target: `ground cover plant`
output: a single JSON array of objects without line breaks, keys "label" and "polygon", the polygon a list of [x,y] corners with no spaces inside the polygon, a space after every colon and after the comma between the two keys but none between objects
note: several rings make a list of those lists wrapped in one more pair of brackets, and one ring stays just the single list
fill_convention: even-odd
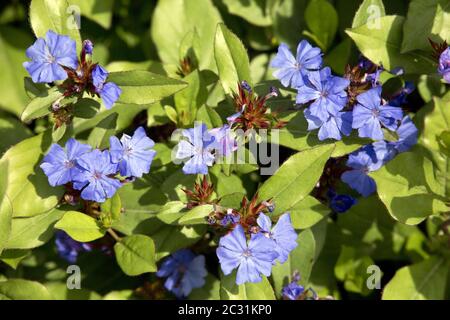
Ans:
[{"label": "ground cover plant", "polygon": [[448,299],[450,294],[450,59],[450,0],[170,0],[148,1],[110,0],[33,0],[0,3],[0,299],[191,299],[254,300],[381,299]]}]

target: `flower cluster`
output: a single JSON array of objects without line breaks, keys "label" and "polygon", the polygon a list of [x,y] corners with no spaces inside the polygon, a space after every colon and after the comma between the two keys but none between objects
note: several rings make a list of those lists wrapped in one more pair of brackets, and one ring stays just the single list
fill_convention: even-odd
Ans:
[{"label": "flower cluster", "polygon": [[114,82],[107,82],[108,72],[101,66],[88,59],[93,54],[93,43],[89,40],[84,41],[79,60],[77,57],[76,42],[67,36],[57,34],[50,29],[46,34],[45,38],[38,38],[33,45],[26,50],[26,55],[31,61],[24,62],[24,66],[35,83],[52,83],[58,81],[64,81],[60,86],[64,91],[64,97],[69,97],[76,96],[81,97],[84,92],[94,95],[100,96],[106,108],[110,109],[120,96],[121,90]]},{"label": "flower cluster", "polygon": [[[407,96],[415,89],[412,83],[406,82],[404,87],[387,101],[382,98],[382,84],[380,80],[380,74],[385,69],[376,66],[365,58],[360,59],[358,66],[354,68],[347,68],[345,78],[338,77],[332,74],[330,68],[326,67],[322,68],[322,56],[320,49],[312,47],[307,41],[303,40],[299,44],[295,58],[285,44],[280,45],[277,55],[272,61],[271,66],[277,69],[274,74],[284,86],[290,86],[298,91],[296,102],[301,105],[307,105],[303,112],[308,123],[308,130],[319,129],[318,137],[321,141],[327,139],[341,140],[343,136],[349,136],[353,129],[357,130],[360,138],[369,138],[375,141],[372,145],[367,146],[350,155],[347,165],[351,170],[342,174],[342,180],[365,197],[376,191],[375,181],[366,174],[379,168],[398,154],[409,150],[417,141],[417,129],[409,117],[405,116],[401,107],[407,102]],[[385,130],[397,135],[397,141],[385,141]],[[401,69],[391,72],[395,74],[402,74]]]},{"label": "flower cluster", "polygon": [[57,186],[71,184],[72,188],[81,192],[80,197],[85,200],[100,202],[112,197],[122,185],[120,177],[140,177],[149,172],[153,158],[156,152],[151,149],[155,144],[146,134],[143,128],[139,127],[131,137],[124,134],[120,141],[115,137],[110,137],[110,150],[93,149],[88,145],[79,142],[72,138],[68,140],[64,148],[57,144],[52,145],[48,153],[44,158],[41,167],[46,175],[51,186]]},{"label": "flower cluster", "polygon": [[272,229],[272,221],[268,216],[261,212],[257,219],[257,228],[252,228],[250,232],[246,232],[242,224],[238,223],[237,220],[230,220],[235,225],[232,231],[220,239],[219,246],[216,251],[222,270],[225,275],[229,275],[233,270],[237,268],[236,283],[239,285],[248,282],[258,282],[262,280],[262,275],[266,276],[270,276],[272,267],[276,262],[283,263],[288,259],[288,255],[297,245],[297,234],[292,226],[289,212],[280,216],[276,225]]},{"label": "flower cluster", "polygon": [[187,249],[182,249],[175,252],[163,262],[156,274],[158,277],[167,278],[164,285],[166,289],[174,294],[178,298],[184,298],[188,296],[193,289],[202,287],[205,283],[205,277],[208,275],[205,267],[205,257],[202,255],[196,255],[191,251]]}]

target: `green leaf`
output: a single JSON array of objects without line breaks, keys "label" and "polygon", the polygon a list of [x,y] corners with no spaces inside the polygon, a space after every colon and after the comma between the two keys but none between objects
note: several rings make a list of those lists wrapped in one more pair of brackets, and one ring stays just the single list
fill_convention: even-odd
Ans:
[{"label": "green leaf", "polygon": [[41,214],[47,212],[55,207],[58,203],[64,192],[63,187],[51,187],[46,176],[39,167],[43,155],[49,147],[51,143],[51,132],[48,131],[44,133],[22,141],[8,150],[0,160],[0,165],[6,161],[8,164],[8,170],[6,173],[8,181],[8,185],[6,189],[6,193],[10,200],[12,207],[13,217],[28,217]]},{"label": "green leaf", "polygon": [[432,188],[433,184],[430,179],[433,175],[433,167],[430,160],[426,158],[419,152],[419,148],[415,148],[413,152],[409,152],[398,155],[395,159],[389,162],[378,171],[371,173],[371,176],[375,179],[379,196],[393,218],[405,224],[414,225],[418,224],[424,220],[430,215],[449,210],[439,196],[434,193]]},{"label": "green leaf", "polygon": [[186,83],[160,75],[145,71],[136,71],[111,72],[109,75],[108,80],[117,84],[121,88],[122,92],[117,103],[134,104],[142,105],[154,103],[179,91],[186,87]]},{"label": "green leaf", "polygon": [[299,202],[290,209],[292,223],[295,229],[304,229],[309,228],[321,221],[330,214],[331,210],[326,206],[313,197],[308,195],[303,200]]},{"label": "green leaf", "polygon": [[271,11],[274,1],[266,0],[223,0],[224,4],[227,6],[228,10],[231,14],[236,15],[242,18],[255,25],[260,26],[270,26],[272,23]]},{"label": "green leaf", "polygon": [[307,0],[285,0],[283,1],[276,1],[272,10],[273,18],[273,31],[278,43],[285,42],[292,48],[296,47],[301,39],[301,34],[305,27],[304,15],[300,13],[305,12],[308,2]]},{"label": "green leaf", "polygon": [[[338,15],[335,9],[332,4],[325,0],[312,0],[307,7],[305,13],[304,12],[306,24],[312,33],[312,37],[317,43],[321,48],[322,50],[326,51],[330,46],[334,39],[338,26]],[[311,35],[308,31],[306,34]]]},{"label": "green leaf", "polygon": [[149,237],[142,235],[132,235],[124,238],[114,246],[117,261],[124,273],[130,276],[136,276],[148,272],[156,272],[155,246],[153,240]]},{"label": "green leaf", "polygon": [[208,274],[205,281],[205,285],[204,285],[200,288],[193,289],[188,298],[190,300],[220,300],[220,294],[219,296],[220,286],[220,281],[214,276],[210,274]]},{"label": "green leaf", "polygon": [[402,54],[414,50],[418,50],[433,51],[428,40],[429,39],[439,43],[445,41],[450,42],[450,2],[447,0],[412,0],[409,4],[408,12],[403,29]]},{"label": "green leaf", "polygon": [[206,105],[204,105],[199,108],[197,112],[197,116],[196,120],[202,122],[206,124],[208,128],[217,128],[222,126],[223,124],[222,120],[220,116],[215,109],[210,107]]},{"label": "green leaf", "polygon": [[173,224],[177,222],[183,215],[185,215],[184,209],[186,208],[186,204],[180,201],[170,201],[165,204],[157,215],[158,219],[168,224]]},{"label": "green leaf", "polygon": [[203,205],[195,207],[194,208],[187,212],[180,218],[179,223],[179,224],[184,225],[206,224],[207,224],[207,222],[206,218],[210,213],[214,211],[214,206],[212,205]]},{"label": "green leaf", "polygon": [[428,150],[435,167],[435,171],[436,179],[439,185],[439,189],[437,192],[447,198],[450,198],[450,159],[443,152],[439,138],[444,131],[450,131],[450,111],[448,107],[450,100],[450,95],[448,92],[442,99],[436,98],[428,105],[422,109],[417,116],[418,118],[423,119],[424,126],[418,142]]},{"label": "green leaf", "polygon": [[[0,178],[0,254],[1,254],[9,238],[11,230],[12,224],[12,205],[10,199],[6,196],[6,191],[8,183],[8,175],[1,175]],[[0,172],[8,172],[8,162],[6,161],[0,163]]]},{"label": "green leaf", "polygon": [[[361,52],[364,56],[378,64],[382,64],[386,70],[391,70],[400,66],[404,68],[406,74],[427,74],[434,73],[436,69],[436,64],[427,54],[415,51],[404,54],[400,53],[403,31],[404,17],[398,16],[384,16],[374,22],[352,29],[347,29],[346,32],[354,41]],[[380,28],[374,28],[371,23],[379,23]]]},{"label": "green leaf", "polygon": [[0,260],[2,261],[11,267],[11,268],[16,269],[22,260],[28,256],[31,252],[31,250],[25,249],[14,249],[10,250],[7,250],[3,251],[0,255]]},{"label": "green leaf", "polygon": [[346,38],[329,52],[324,59],[325,63],[331,67],[333,71],[337,72],[339,74],[344,74],[346,66],[347,66],[351,55],[352,43],[350,39]]},{"label": "green leaf", "polygon": [[199,55],[198,58],[200,69],[215,69],[215,64],[213,58],[213,43],[216,26],[221,20],[220,13],[210,0],[199,0],[195,1],[183,0],[163,0],[158,2],[152,15],[151,36],[158,50],[158,55],[164,63],[170,63],[178,65],[181,59],[185,57],[179,57],[179,47],[186,35],[195,30],[201,40],[197,51]]},{"label": "green leaf", "polygon": [[369,266],[374,265],[374,262],[370,256],[366,255],[359,255],[354,247],[343,246],[337,262],[334,269],[337,280],[344,282],[344,286],[347,291],[352,292],[359,293],[365,296],[371,293],[366,284],[367,276],[368,276],[367,271]]},{"label": "green leaf", "polygon": [[50,30],[63,35],[68,35],[71,39],[76,41],[78,51],[81,51],[81,37],[79,31],[76,14],[80,13],[73,10],[75,8],[70,8],[67,0],[32,0],[30,6],[29,16],[32,29],[37,37],[45,38],[45,34]]},{"label": "green leaf", "polygon": [[[0,141],[0,154],[2,154],[10,147],[14,145],[23,140],[32,136],[31,131],[19,121],[15,118],[2,113],[0,113],[0,135],[2,138]],[[1,172],[6,172],[5,170]]]},{"label": "green leaf", "polygon": [[325,145],[301,152],[290,157],[259,189],[259,199],[266,200],[271,199],[276,203],[275,214],[277,215],[289,210],[305,198],[313,189],[322,174],[325,164],[330,157],[334,147],[333,145]]},{"label": "green leaf", "polygon": [[37,282],[19,279],[11,279],[11,280],[0,282],[0,300],[52,300],[51,296],[47,289],[41,284]]},{"label": "green leaf", "polygon": [[436,75],[432,76],[422,75],[419,79],[417,86],[417,88],[423,100],[427,103],[433,100],[433,96],[440,97],[446,93],[445,86],[441,81],[441,77]]},{"label": "green leaf", "polygon": [[316,251],[316,241],[313,232],[309,228],[300,233],[297,239],[298,246],[290,253],[287,261],[283,264],[277,263],[272,269],[272,277],[275,291],[278,295],[281,294],[282,288],[289,283],[294,272],[298,271],[301,276],[301,284],[306,286],[308,283],[310,274],[315,261]]},{"label": "green leaf", "polygon": [[115,193],[113,197],[108,199],[102,204],[101,205],[101,212],[109,214],[113,220],[115,220],[119,219],[122,212],[122,204],[121,199],[119,193]]},{"label": "green leaf", "polygon": [[383,300],[441,300],[445,299],[445,294],[448,272],[450,267],[446,261],[442,258],[436,256],[427,260],[399,269],[391,280],[386,286],[383,291]]},{"label": "green leaf", "polygon": [[65,211],[57,210],[53,210],[49,212],[31,217],[27,217],[13,218],[12,221],[10,236],[5,248],[10,249],[31,249],[44,245],[53,235],[53,225],[64,215]]},{"label": "green leaf", "polygon": [[53,87],[53,88],[31,100],[25,108],[21,115],[21,120],[24,122],[30,122],[30,121],[38,118],[43,117],[51,113],[51,107],[54,102],[59,99],[62,98],[63,94],[57,87]]},{"label": "green leaf", "polygon": [[220,290],[220,298],[223,300],[276,300],[274,292],[267,278],[262,275],[262,281],[257,283],[247,283],[240,285],[236,285],[236,271],[227,276],[222,275],[221,279]]},{"label": "green leaf", "polygon": [[197,112],[198,108],[203,105],[206,101],[207,97],[207,90],[206,85],[200,73],[199,73],[197,69],[182,79],[188,84],[187,88],[179,92],[174,95],[175,108],[177,112],[177,118],[179,121],[181,126],[185,127],[190,125],[194,122]]},{"label": "green leaf", "polygon": [[218,24],[214,44],[214,54],[219,74],[220,81],[226,94],[230,94],[233,92],[237,92],[237,86],[239,82],[245,80],[251,84],[252,80],[250,72],[250,64],[246,49],[239,38],[223,24]]},{"label": "green leaf", "polygon": [[0,68],[2,71],[0,74],[0,83],[5,84],[5,85],[0,86],[0,95],[2,98],[0,102],[0,108],[13,113],[18,116],[20,115],[28,100],[27,96],[23,88],[23,80],[27,73],[26,69],[22,65],[26,59],[25,52],[26,48],[32,43],[32,39],[29,34],[21,30],[2,25],[2,29],[0,31]]},{"label": "green leaf", "polygon": [[65,231],[70,237],[77,241],[82,242],[90,242],[103,237],[105,234],[106,230],[103,229],[97,220],[83,213],[74,211],[70,211],[65,213],[61,220],[57,224],[56,222],[55,228]]},{"label": "green leaf", "polygon": [[376,19],[385,16],[385,8],[382,0],[364,0],[361,4],[354,17],[352,24],[352,28],[356,28],[364,25],[370,23],[377,24]]},{"label": "green leaf", "polygon": [[94,21],[106,29],[109,29],[111,25],[113,5],[114,5],[114,0],[68,0],[70,5],[74,5],[80,8],[80,13],[93,21]]},{"label": "green leaf", "polygon": [[116,130],[118,114],[117,113],[113,113],[99,122],[97,126],[92,130],[88,138],[88,144],[95,148],[104,149],[109,146],[109,138],[115,134]]}]

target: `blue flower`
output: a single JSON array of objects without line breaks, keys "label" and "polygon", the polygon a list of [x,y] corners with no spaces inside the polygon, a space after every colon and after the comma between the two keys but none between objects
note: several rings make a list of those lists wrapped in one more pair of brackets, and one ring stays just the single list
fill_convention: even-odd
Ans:
[{"label": "blue flower", "polygon": [[110,137],[110,149],[111,159],[113,163],[117,163],[119,168],[120,174],[125,177],[142,177],[143,174],[149,173],[151,164],[156,153],[156,151],[152,150],[154,144],[153,140],[148,137],[143,127],[138,127],[131,138],[129,135],[124,134],[120,140],[114,136]]},{"label": "blue flower", "polygon": [[298,244],[297,239],[298,236],[293,227],[290,218],[290,214],[288,213],[281,215],[276,225],[272,228],[272,223],[270,218],[263,213],[260,213],[257,222],[260,228],[262,233],[268,238],[273,240],[276,246],[276,251],[278,252],[278,256],[277,260],[281,263],[285,263],[288,258],[290,252],[296,248]]},{"label": "blue flower", "polygon": [[390,107],[391,106],[400,107],[407,103],[407,99],[408,95],[412,93],[415,89],[414,83],[410,82],[411,81],[406,81],[403,88],[398,92],[392,98],[389,102]]},{"label": "blue flower", "polygon": [[312,70],[319,70],[322,64],[322,54],[320,48],[312,47],[305,39],[299,43],[297,50],[297,55],[294,57],[286,44],[281,44],[278,49],[278,53],[271,63],[271,67],[277,69],[273,75],[286,87],[290,86],[294,88],[301,87],[304,83],[304,77]]},{"label": "blue flower", "polygon": [[79,170],[77,166],[77,158],[91,150],[90,146],[78,142],[72,138],[67,141],[65,149],[57,144],[52,144],[48,153],[44,158],[42,163],[40,166],[48,178],[49,184],[52,186],[57,186],[65,184],[72,181],[75,175],[78,174]]},{"label": "blue flower", "polygon": [[74,240],[63,231],[57,231],[55,234],[55,242],[58,254],[62,258],[68,262],[72,264],[76,262],[79,254],[83,252],[87,252],[93,250],[89,245],[85,243],[81,243]]},{"label": "blue flower", "polygon": [[382,140],[384,136],[382,129],[382,125],[391,131],[395,131],[398,126],[398,122],[403,118],[403,112],[400,108],[387,105],[381,105],[381,87],[377,87],[357,96],[358,103],[353,110],[353,128],[358,130],[360,137],[364,137],[371,138],[375,140]]},{"label": "blue flower", "polygon": [[334,212],[339,213],[343,213],[347,211],[353,206],[357,203],[357,200],[352,197],[348,195],[341,195],[337,194],[334,190],[329,190],[328,195],[330,199],[330,207]]},{"label": "blue flower", "polygon": [[209,134],[215,138],[214,147],[218,155],[223,156],[229,156],[232,152],[236,151],[238,147],[236,139],[233,136],[233,132],[228,124],[223,126],[219,128],[210,129]]},{"label": "blue flower", "polygon": [[182,249],[175,252],[163,262],[156,274],[159,277],[166,277],[165,288],[174,294],[178,298],[184,298],[188,296],[193,289],[204,286],[207,273],[205,266],[205,257],[202,255],[195,256],[193,252],[187,249]]},{"label": "blue flower", "polygon": [[230,224],[234,225],[235,224],[239,223],[241,217],[239,216],[241,215],[235,212],[231,209],[228,209],[228,210],[224,217],[220,220],[220,224],[223,226],[226,226]]},{"label": "blue flower", "polygon": [[120,88],[115,83],[111,82],[105,82],[109,74],[106,69],[99,65],[96,65],[92,72],[92,82],[96,92],[99,94],[106,108],[106,109],[110,109],[119,98],[122,92]]},{"label": "blue flower", "polygon": [[443,77],[444,81],[450,84],[450,47],[449,47],[445,50],[444,50],[440,56],[439,61],[438,71]]},{"label": "blue flower", "polygon": [[67,36],[59,35],[50,30],[46,34],[46,38],[38,38],[33,45],[26,50],[26,55],[31,61],[24,62],[23,65],[31,76],[34,83],[50,83],[59,80],[65,80],[68,76],[63,66],[73,69],[77,69],[78,63],[76,48],[76,42]]},{"label": "blue flower", "polygon": [[85,54],[87,54],[92,55],[94,46],[92,42],[93,41],[91,41],[87,39],[83,41],[83,50]]},{"label": "blue flower", "polygon": [[79,172],[74,178],[74,183],[73,185],[76,190],[81,190],[81,197],[85,200],[89,200],[99,202],[104,202],[107,198],[111,198],[122,185],[120,181],[109,176],[117,175],[117,164],[112,163],[109,152],[107,150],[103,151],[96,149],[83,155],[76,160],[81,170]]},{"label": "blue flower", "polygon": [[305,288],[297,283],[297,281],[292,281],[282,289],[282,295],[285,300],[296,300],[305,292]]},{"label": "blue flower", "polygon": [[365,197],[367,197],[376,191],[376,182],[368,174],[369,172],[378,170],[383,164],[383,162],[378,160],[377,156],[373,148],[373,146],[369,145],[351,154],[350,155],[346,165],[353,169],[345,172],[341,175],[341,180]]},{"label": "blue flower", "polygon": [[261,274],[266,276],[270,276],[273,262],[278,256],[275,243],[270,239],[266,237],[261,233],[253,234],[248,244],[244,230],[241,225],[237,225],[232,232],[220,239],[219,246],[216,251],[222,270],[225,275],[229,275],[235,268],[238,268],[236,279],[238,285],[248,282],[256,283],[262,280]]},{"label": "blue flower", "polygon": [[349,86],[349,80],[339,77],[332,76],[330,68],[326,67],[320,71],[316,71],[309,73],[305,85],[299,88],[296,100],[296,104],[304,104],[313,100],[313,103],[309,106],[310,114],[325,123],[329,118],[329,115],[335,115],[344,108],[348,101],[345,89]]},{"label": "blue flower", "polygon": [[398,152],[405,152],[412,148],[417,143],[418,137],[418,129],[414,124],[409,116],[405,116],[402,121],[401,124],[397,130],[397,133],[399,137],[398,141],[394,143],[395,147]]},{"label": "blue flower", "polygon": [[310,131],[319,128],[318,137],[320,141],[328,139],[342,140],[342,135],[349,136],[352,130],[352,112],[339,112],[335,115],[329,115],[328,119],[324,122],[318,118],[311,115],[311,111],[309,109],[305,109],[304,112],[305,117],[308,123],[308,130]]},{"label": "blue flower", "polygon": [[185,138],[178,143],[178,148],[176,154],[176,159],[183,160],[190,159],[183,165],[183,172],[186,174],[208,174],[208,166],[212,166],[214,160],[214,156],[212,153],[214,149],[215,138],[210,135],[205,124],[196,123],[194,127],[195,128],[183,130],[181,135]]}]

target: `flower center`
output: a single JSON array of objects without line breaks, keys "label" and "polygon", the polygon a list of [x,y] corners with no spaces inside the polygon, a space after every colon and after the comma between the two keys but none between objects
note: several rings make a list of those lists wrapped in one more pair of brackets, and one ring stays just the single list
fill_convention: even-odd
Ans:
[{"label": "flower center", "polygon": [[74,167],[74,162],[72,161],[67,160],[65,161],[64,162],[64,166],[66,169],[70,169]]},{"label": "flower center", "polygon": [[102,176],[102,173],[101,173],[97,171],[96,170],[93,174],[94,179],[95,179],[99,180]]},{"label": "flower center", "polygon": [[47,56],[47,59],[49,63],[54,63],[56,60],[56,58],[50,54]]},{"label": "flower center", "polygon": [[252,256],[252,254],[250,250],[248,249],[246,249],[242,254],[243,257],[248,258]]},{"label": "flower center", "polygon": [[378,108],[374,108],[372,111],[372,113],[373,117],[378,118],[380,114],[380,110]]},{"label": "flower center", "polygon": [[130,146],[126,147],[126,148],[124,152],[126,155],[131,155],[133,151],[132,147]]}]

